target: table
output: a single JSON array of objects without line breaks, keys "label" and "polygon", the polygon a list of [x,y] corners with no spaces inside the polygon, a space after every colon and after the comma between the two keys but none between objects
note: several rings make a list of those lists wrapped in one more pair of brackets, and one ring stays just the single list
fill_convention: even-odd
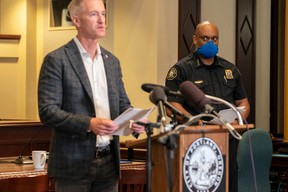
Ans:
[{"label": "table", "polygon": [[[21,192],[25,191],[34,192],[53,192],[54,190],[53,178],[50,178],[47,174],[47,164],[43,170],[34,170],[33,164],[23,164],[21,165],[13,163],[17,157],[2,157],[0,160],[0,188],[1,192]],[[145,187],[146,179],[146,166],[144,162],[135,162],[133,163],[121,164],[121,173],[122,177],[119,182],[119,192],[143,192]]]}]

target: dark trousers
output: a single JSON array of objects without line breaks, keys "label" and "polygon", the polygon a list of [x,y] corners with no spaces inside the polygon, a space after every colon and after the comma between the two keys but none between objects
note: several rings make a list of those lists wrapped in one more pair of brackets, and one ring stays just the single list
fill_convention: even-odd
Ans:
[{"label": "dark trousers", "polygon": [[55,180],[55,188],[56,192],[112,192],[118,192],[118,178],[116,174],[116,170],[114,156],[111,154],[108,155],[100,158],[94,159],[86,175],[82,178],[78,180],[74,180],[59,178],[54,178]]}]

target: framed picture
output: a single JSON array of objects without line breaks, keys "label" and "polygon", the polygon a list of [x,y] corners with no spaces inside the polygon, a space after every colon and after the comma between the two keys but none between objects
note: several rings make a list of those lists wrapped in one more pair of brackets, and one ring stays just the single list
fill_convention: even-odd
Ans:
[{"label": "framed picture", "polygon": [[[49,6],[48,4],[49,10],[49,17],[48,15],[49,21],[49,28],[52,30],[60,30],[71,29],[75,29],[70,18],[69,12],[67,8],[71,0],[49,0]],[[106,28],[108,25],[108,0],[103,0],[106,8]]]}]

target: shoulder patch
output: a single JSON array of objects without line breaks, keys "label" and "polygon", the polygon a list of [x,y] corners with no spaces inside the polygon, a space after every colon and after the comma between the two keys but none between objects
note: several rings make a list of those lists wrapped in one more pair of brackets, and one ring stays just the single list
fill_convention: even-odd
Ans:
[{"label": "shoulder patch", "polygon": [[232,70],[228,69],[225,70],[225,75],[227,79],[234,79],[233,75]]},{"label": "shoulder patch", "polygon": [[166,79],[169,80],[173,80],[176,76],[177,78],[177,72],[176,68],[171,68],[168,73]]}]

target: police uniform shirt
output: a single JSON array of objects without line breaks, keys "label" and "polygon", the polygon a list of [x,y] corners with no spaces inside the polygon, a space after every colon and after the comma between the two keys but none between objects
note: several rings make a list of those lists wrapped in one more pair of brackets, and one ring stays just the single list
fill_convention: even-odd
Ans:
[{"label": "police uniform shirt", "polygon": [[[205,94],[217,97],[225,100],[233,104],[235,100],[240,100],[246,98],[246,94],[241,80],[241,75],[239,71],[235,65],[224,59],[220,57],[216,56],[212,65],[206,65],[202,63],[198,56],[196,52],[184,58],[174,65],[169,71],[166,78],[166,86],[173,91],[178,91],[181,83],[188,80],[194,83],[198,88],[202,90]],[[195,115],[201,113],[202,111],[192,104],[187,101],[184,97],[180,98],[173,97],[169,96],[167,101],[177,102],[181,104],[190,114]],[[217,111],[228,108],[226,105],[213,105]]]}]

